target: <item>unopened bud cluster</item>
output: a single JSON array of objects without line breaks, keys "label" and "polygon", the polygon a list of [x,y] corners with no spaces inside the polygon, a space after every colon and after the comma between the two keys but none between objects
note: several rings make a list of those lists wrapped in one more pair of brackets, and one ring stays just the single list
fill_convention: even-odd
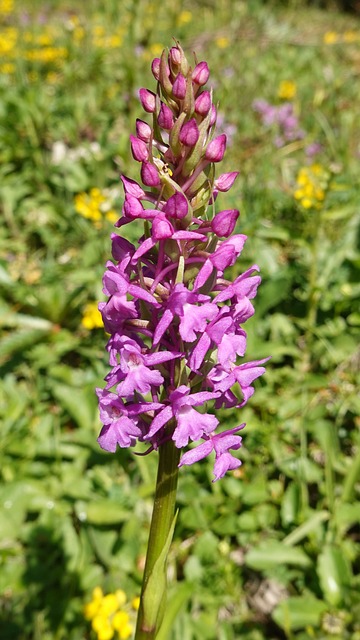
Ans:
[{"label": "unopened bud cluster", "polygon": [[250,299],[255,297],[260,280],[256,264],[231,282],[226,279],[226,269],[234,265],[244,246],[246,236],[233,233],[240,212],[233,209],[215,212],[215,202],[219,192],[229,191],[239,172],[224,173],[215,179],[215,165],[223,159],[226,147],[226,135],[215,135],[217,111],[210,91],[204,88],[209,78],[208,64],[202,60],[191,68],[180,45],[176,45],[152,62],[152,72],[157,82],[156,93],[144,88],[138,92],[145,113],[152,114],[152,126],[139,118],[136,122],[136,135],[129,136],[134,160],[140,164],[141,184],[122,175],[125,197],[122,214],[116,226],[142,222],[144,231],[136,247],[118,234],[112,234],[112,254],[115,262],[108,262],[103,281],[107,301],[99,305],[106,330],[111,336],[108,343],[111,369],[106,378],[106,388],[97,390],[103,427],[98,440],[102,448],[115,453],[116,447],[134,446],[138,440],[149,444],[149,450],[158,448],[171,438],[179,449],[193,442],[200,443],[182,455],[180,465],[192,463],[215,451],[215,480],[242,463],[228,451],[241,448],[241,438],[237,433],[244,425],[218,432],[218,418],[203,409],[210,403],[217,408],[242,407],[254,392],[253,381],[264,372],[263,361],[242,362],[246,347],[246,333],[242,325],[255,313]]}]

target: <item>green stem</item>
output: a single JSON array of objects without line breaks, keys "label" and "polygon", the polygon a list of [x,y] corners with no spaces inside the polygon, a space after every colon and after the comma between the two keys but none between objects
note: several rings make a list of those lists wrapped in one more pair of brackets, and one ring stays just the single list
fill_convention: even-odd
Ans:
[{"label": "green stem", "polygon": [[162,599],[157,612],[152,612],[152,616],[158,620],[156,627],[148,624],[145,618],[143,597],[149,580],[152,574],[154,567],[162,552],[168,539],[170,531],[174,521],[176,494],[178,477],[178,465],[180,457],[180,449],[175,448],[174,441],[170,440],[163,445],[159,447],[159,460],[153,511],[146,558],[136,631],[134,640],[152,640],[156,637],[156,633],[161,622],[159,613],[164,604]]}]

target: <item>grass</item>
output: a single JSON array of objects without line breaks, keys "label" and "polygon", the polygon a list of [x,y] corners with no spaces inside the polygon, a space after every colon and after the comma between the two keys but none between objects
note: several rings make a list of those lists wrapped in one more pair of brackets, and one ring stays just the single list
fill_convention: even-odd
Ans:
[{"label": "grass", "polygon": [[[229,427],[246,420],[241,469],[212,486],[211,464],[181,469],[178,499],[180,510],[170,561],[169,637],[178,640],[360,639],[359,438],[359,245],[360,193],[358,171],[360,149],[359,114],[360,22],[356,17],[297,5],[293,8],[231,1],[155,4],[149,0],[99,3],[19,3],[2,0],[0,31],[0,210],[0,328],[0,412],[2,423],[0,446],[0,637],[5,640],[73,640],[97,638],[83,612],[95,586],[107,594],[123,588],[129,600],[139,594],[157,457],[136,458],[126,450],[112,456],[101,451],[95,441],[100,427],[94,393],[106,372],[105,337],[91,303],[102,299],[101,280],[115,211],[120,214],[123,195],[119,185],[119,172],[138,178],[128,148],[136,117],[143,117],[137,96],[139,86],[155,87],[149,71],[150,60],[177,37],[185,50],[209,61],[212,83],[222,119],[221,127],[231,139],[223,170],[240,170],[235,188],[221,197],[221,208],[241,208],[238,231],[249,235],[246,248],[232,275],[257,261],[264,279],[256,301],[256,315],[248,324],[248,359],[273,355],[266,374],[245,409],[230,416]],[[279,142],[279,124],[266,125],[252,104],[260,98],[277,107],[290,102],[304,136]],[[283,81],[291,84],[294,94],[287,100],[278,96]],[[310,206],[294,193],[305,186],[313,199]],[[131,240],[139,235],[135,224],[125,228]],[[309,158],[309,144],[321,145],[317,155]]]}]

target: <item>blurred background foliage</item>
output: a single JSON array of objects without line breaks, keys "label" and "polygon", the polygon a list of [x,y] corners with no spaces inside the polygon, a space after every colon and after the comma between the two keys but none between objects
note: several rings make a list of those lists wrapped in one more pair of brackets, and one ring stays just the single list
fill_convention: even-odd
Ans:
[{"label": "blurred background foliage", "polygon": [[[151,0],[68,2],[64,0],[0,0],[0,370],[0,565],[0,636],[2,640],[70,640],[106,638],[91,628],[89,606],[95,587],[108,595],[124,589],[129,601],[139,594],[156,466],[156,455],[138,459],[126,450],[108,456],[96,444],[99,425],[94,387],[101,384],[106,371],[105,336],[97,310],[104,264],[110,253],[109,235],[121,210],[123,195],[118,182],[121,171],[137,179],[137,170],[130,158],[128,138],[137,117],[143,117],[136,93],[141,86],[155,87],[148,64],[177,38],[187,52],[209,62],[214,93],[219,103],[219,131],[227,133],[229,145],[224,169],[241,171],[234,190],[218,198],[220,208],[241,208],[238,231],[250,237],[239,263],[233,267],[233,276],[256,261],[261,267],[263,283],[256,301],[256,315],[248,324],[248,360],[273,355],[254,397],[244,410],[221,416],[228,428],[246,420],[242,467],[213,486],[211,468],[206,462],[181,470],[179,492],[180,513],[170,560],[170,596],[162,639],[205,640],[360,639],[360,600],[359,293],[360,25],[357,2],[270,2],[229,0],[155,3]],[[124,229],[133,241],[141,232],[135,223]],[[130,637],[122,630],[113,637]]]}]

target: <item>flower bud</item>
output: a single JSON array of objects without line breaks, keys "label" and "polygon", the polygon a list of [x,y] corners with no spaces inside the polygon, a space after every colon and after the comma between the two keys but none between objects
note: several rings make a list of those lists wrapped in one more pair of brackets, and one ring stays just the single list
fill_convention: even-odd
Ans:
[{"label": "flower bud", "polygon": [[153,113],[155,111],[156,105],[156,97],[155,93],[145,88],[141,88],[139,91],[139,95],[140,101],[145,111],[149,113]]},{"label": "flower bud", "polygon": [[199,63],[198,63],[194,69],[192,75],[192,79],[194,83],[200,86],[201,86],[205,85],[208,80],[209,76],[209,68],[206,62],[204,61]]},{"label": "flower bud", "polygon": [[234,172],[226,173],[222,174],[215,180],[214,185],[214,186],[217,190],[218,191],[223,192],[227,192],[232,186],[236,179],[239,174],[240,173],[236,171]]},{"label": "flower bud", "polygon": [[211,115],[209,125],[211,127],[216,123],[217,117],[217,110],[214,104],[212,104],[211,107]]},{"label": "flower bud", "polygon": [[123,212],[126,217],[135,218],[142,217],[143,212],[144,210],[142,205],[140,201],[135,197],[131,195],[126,195],[123,206]]},{"label": "flower bud", "polygon": [[143,183],[147,186],[151,187],[155,187],[160,185],[160,181],[159,177],[158,172],[155,166],[149,162],[143,162],[141,168],[141,178]]},{"label": "flower bud", "polygon": [[155,79],[158,81],[159,80],[160,72],[160,59],[158,58],[154,58],[151,65],[151,69]]},{"label": "flower bud", "polygon": [[204,91],[196,98],[195,103],[195,112],[199,114],[199,115],[206,116],[208,113],[211,107],[211,96],[209,91]]},{"label": "flower bud", "polygon": [[159,114],[158,119],[158,123],[160,127],[166,130],[170,130],[172,128],[174,120],[173,118],[173,114],[171,110],[167,105],[162,102],[161,105]]},{"label": "flower bud", "polygon": [[178,99],[181,100],[185,99],[186,91],[186,81],[184,77],[181,73],[179,73],[176,78],[173,85],[172,90],[173,96]]},{"label": "flower bud", "polygon": [[174,229],[171,224],[166,218],[164,214],[160,214],[154,218],[152,225],[152,238],[156,241],[168,238],[171,238],[174,232]]},{"label": "flower bud", "polygon": [[138,183],[132,179],[127,177],[123,174],[121,177],[123,184],[125,195],[131,195],[139,199],[143,198],[145,197],[145,193]]},{"label": "flower bud", "polygon": [[223,159],[226,147],[226,134],[221,134],[212,140],[208,145],[206,149],[205,156],[206,159],[211,162],[219,162]]},{"label": "flower bud", "polygon": [[146,144],[141,140],[132,135],[130,135],[131,148],[132,154],[135,160],[139,162],[143,162],[148,160],[148,150]]},{"label": "flower bud", "polygon": [[181,129],[179,136],[180,142],[186,146],[193,147],[196,143],[199,137],[199,130],[196,122],[194,118],[193,118],[187,122],[185,122]]},{"label": "flower bud", "polygon": [[188,213],[189,205],[186,197],[180,192],[176,192],[173,196],[171,196],[167,202],[164,210],[168,216],[173,218],[180,219],[184,218]]},{"label": "flower bud", "polygon": [[234,230],[237,220],[239,216],[239,211],[234,209],[222,211],[216,214],[211,222],[211,228],[214,233],[219,237],[229,237]]},{"label": "flower bud", "polygon": [[141,140],[143,140],[146,144],[150,141],[152,133],[152,130],[150,126],[145,122],[137,118],[136,123],[136,129],[137,137]]},{"label": "flower bud", "polygon": [[171,62],[174,67],[179,67],[181,64],[181,52],[179,48],[177,47],[171,47],[169,53],[169,58]]}]

